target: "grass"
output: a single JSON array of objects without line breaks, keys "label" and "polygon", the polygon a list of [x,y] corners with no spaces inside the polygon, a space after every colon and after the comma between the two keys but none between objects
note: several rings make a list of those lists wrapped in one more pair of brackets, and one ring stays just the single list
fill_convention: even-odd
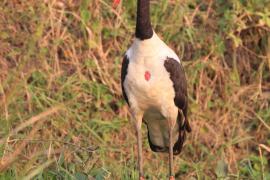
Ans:
[{"label": "grass", "polygon": [[[119,72],[123,55],[132,41],[134,31],[136,2],[123,1],[116,10],[111,7],[112,2],[105,0],[55,1],[34,1],[2,0],[0,4],[0,92],[0,158],[0,179],[137,179],[135,133],[129,120],[128,108],[121,96]],[[270,139],[270,72],[270,2],[266,0],[255,1],[251,0],[209,1],[181,0],[152,0],[151,17],[155,31],[176,51],[183,61],[188,79],[189,101],[190,105],[189,114],[193,132],[189,134],[183,151],[180,156],[175,157],[175,170],[177,179],[270,179]],[[144,166],[147,179],[164,179],[168,178],[167,155],[152,153],[149,147],[144,126],[143,140]]]}]

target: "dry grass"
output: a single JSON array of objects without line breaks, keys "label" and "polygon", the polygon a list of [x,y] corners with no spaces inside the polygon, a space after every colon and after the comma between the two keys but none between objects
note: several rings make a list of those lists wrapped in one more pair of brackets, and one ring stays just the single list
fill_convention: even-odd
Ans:
[{"label": "dry grass", "polygon": [[[138,177],[136,169],[136,149],[134,132],[128,120],[128,110],[122,98],[119,83],[119,73],[122,56],[132,40],[135,22],[135,2],[122,2],[122,6],[113,9],[110,1],[97,0],[63,1],[49,0],[39,1],[2,0],[0,4],[0,117],[1,124],[0,133],[1,179],[33,179],[127,179],[134,179]],[[152,19],[155,30],[177,53],[183,60],[188,80],[190,110],[189,114],[193,130],[189,135],[182,154],[175,158],[177,177],[183,179],[270,179],[270,150],[270,72],[270,5],[268,0],[252,1],[206,1],[182,0],[160,1],[152,0]],[[152,153],[144,132],[145,175],[151,179],[165,179],[167,175],[167,155]]]}]

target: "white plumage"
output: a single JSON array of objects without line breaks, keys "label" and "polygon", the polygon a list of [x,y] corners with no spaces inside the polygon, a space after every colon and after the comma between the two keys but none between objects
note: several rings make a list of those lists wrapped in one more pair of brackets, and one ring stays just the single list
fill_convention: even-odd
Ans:
[{"label": "white plumage", "polygon": [[[169,146],[168,124],[167,120],[170,120],[173,125],[175,124],[177,118],[178,110],[174,103],[175,92],[174,91],[172,82],[169,75],[164,66],[164,61],[168,58],[166,57],[172,58],[179,62],[180,61],[176,54],[154,33],[152,38],[142,41],[136,38],[134,42],[129,49],[126,54],[129,60],[129,64],[126,77],[124,81],[124,85],[130,106],[131,110],[137,116],[141,116],[140,120],[144,119],[150,130],[150,136],[152,143],[160,147]],[[173,143],[175,143],[178,137],[178,126],[175,126],[173,133]],[[147,70],[151,73],[151,77],[148,82],[144,77],[144,75]]]}]

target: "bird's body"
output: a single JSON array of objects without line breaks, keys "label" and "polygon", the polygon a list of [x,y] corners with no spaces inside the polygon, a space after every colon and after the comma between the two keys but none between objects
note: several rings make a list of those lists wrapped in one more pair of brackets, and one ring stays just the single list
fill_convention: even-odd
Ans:
[{"label": "bird's body", "polygon": [[[149,139],[150,143],[161,148],[169,147],[168,125],[167,118],[176,121],[178,113],[178,109],[174,102],[175,92],[173,87],[173,83],[170,78],[170,74],[166,69],[164,65],[165,61],[170,57],[174,61],[180,62],[176,54],[154,33],[152,38],[143,41],[136,39],[125,55],[125,59],[128,63],[127,69],[127,73],[124,79],[123,86],[129,103],[134,109],[134,111],[142,113],[144,122],[146,123],[149,130]],[[175,125],[173,133],[173,142],[175,143],[178,137],[178,131],[179,127]],[[149,71],[151,77],[146,81],[144,74]]]},{"label": "bird's body", "polygon": [[150,0],[138,0],[136,30],[136,37],[133,43],[125,54],[122,65],[121,76],[121,80],[123,95],[130,108],[137,135],[138,151],[140,178],[143,178],[142,159],[141,126],[143,121],[147,125],[148,133],[148,138],[151,149],[156,152],[168,152],[170,163],[170,177],[173,177],[173,154],[179,154],[182,148],[186,132],[191,132],[187,117],[188,102],[187,97],[187,86],[185,74],[178,57],[171,48],[168,47],[157,35],[153,30],[151,26],[149,12]]}]

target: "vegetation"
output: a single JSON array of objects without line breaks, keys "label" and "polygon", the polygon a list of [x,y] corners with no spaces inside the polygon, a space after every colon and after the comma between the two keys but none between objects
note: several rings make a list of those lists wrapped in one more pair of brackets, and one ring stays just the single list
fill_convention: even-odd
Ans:
[{"label": "vegetation", "polygon": [[[123,1],[119,7],[113,8],[110,0],[81,0],[77,1],[35,0],[22,1],[18,0],[1,0],[0,5],[0,156],[0,179],[137,179],[135,133],[129,120],[128,108],[121,96],[119,72],[123,55],[132,41],[134,31],[136,12],[136,1]],[[176,51],[183,61],[188,79],[189,101],[190,105],[189,114],[193,132],[189,134],[182,153],[175,158],[175,170],[177,179],[270,179],[270,5],[270,0],[218,0],[214,1],[182,0],[151,0],[152,23],[156,32]],[[143,140],[144,158],[144,168],[148,179],[166,179],[168,170],[168,155],[151,152],[144,127]]]}]

